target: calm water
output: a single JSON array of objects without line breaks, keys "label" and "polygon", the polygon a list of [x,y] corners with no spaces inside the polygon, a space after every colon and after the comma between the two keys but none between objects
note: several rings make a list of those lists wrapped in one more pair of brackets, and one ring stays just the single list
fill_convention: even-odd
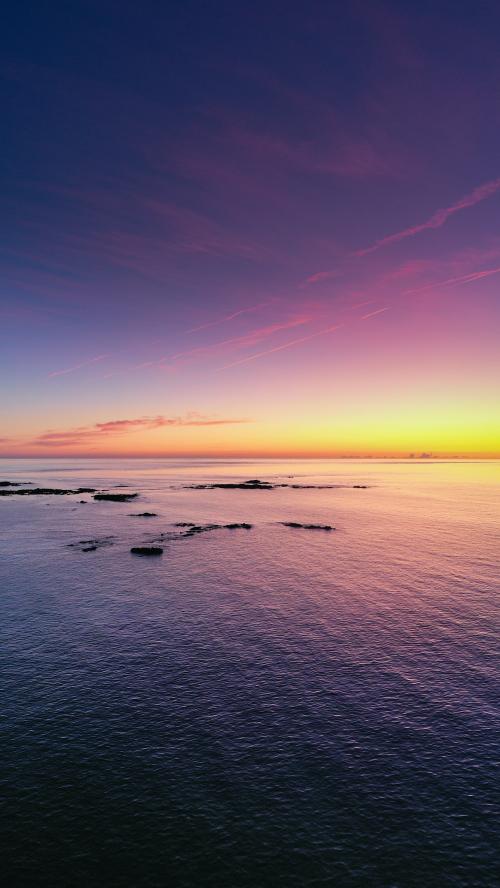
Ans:
[{"label": "calm water", "polygon": [[[494,855],[495,810],[496,640],[498,629],[498,547],[500,464],[367,461],[265,462],[155,461],[3,461],[0,478],[61,487],[128,485],[141,496],[134,504],[95,503],[89,497],[0,497],[0,582],[2,598],[1,680],[3,829],[10,851],[1,856],[7,885],[94,886],[212,886],[218,888],[301,886],[497,886]],[[154,539],[177,521],[254,523],[251,531],[218,530],[166,543],[163,557],[145,560],[129,554],[130,546]],[[338,490],[183,490],[188,482],[257,478],[285,481],[292,474],[294,483],[339,483]],[[68,543],[113,534],[115,545],[84,554]],[[287,529],[278,523],[288,520],[334,524],[335,533]],[[130,516],[143,510],[158,512],[157,519]],[[366,491],[347,486],[368,483]]]}]

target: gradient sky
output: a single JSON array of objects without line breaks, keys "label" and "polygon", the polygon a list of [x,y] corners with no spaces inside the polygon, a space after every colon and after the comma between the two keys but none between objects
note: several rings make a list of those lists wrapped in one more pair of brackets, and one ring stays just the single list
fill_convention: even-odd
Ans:
[{"label": "gradient sky", "polygon": [[307,2],[116,2],[109,0],[45,4],[20,1],[5,8],[2,24],[2,142],[0,455],[105,455],[500,455],[499,383],[500,201],[500,10],[497,2]]}]

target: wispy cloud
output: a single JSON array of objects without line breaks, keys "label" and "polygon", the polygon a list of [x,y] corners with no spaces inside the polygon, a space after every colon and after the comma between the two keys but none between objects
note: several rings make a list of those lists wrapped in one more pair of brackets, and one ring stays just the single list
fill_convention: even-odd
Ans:
[{"label": "wispy cloud", "polygon": [[301,344],[309,341],[319,336],[334,332],[344,325],[337,324],[308,335],[295,339],[274,347],[245,357],[218,368],[219,372],[239,365],[247,363],[266,356]]},{"label": "wispy cloud", "polygon": [[235,311],[223,317],[194,327],[186,331],[187,334],[191,334],[197,332],[231,321],[243,315],[254,312],[262,308],[269,306],[272,302],[268,301],[269,302],[260,302],[255,305]]},{"label": "wispy cloud", "polygon": [[377,241],[368,247],[355,251],[352,255],[361,256],[371,253],[387,245],[398,242],[428,229],[436,229],[444,225],[451,216],[462,210],[473,206],[493,195],[500,190],[500,177],[481,185],[449,207],[437,210],[429,219],[422,223],[387,236]]},{"label": "wispy cloud", "polygon": [[337,277],[339,274],[339,272],[335,270],[325,271],[320,271],[313,274],[306,279],[301,286],[309,284],[319,283]]},{"label": "wispy cloud", "polygon": [[422,287],[406,290],[404,294],[414,294],[439,288],[450,286],[454,284],[465,284],[500,273],[500,267],[484,270],[475,272],[465,275],[451,278],[426,285]]},{"label": "wispy cloud", "polygon": [[56,377],[68,374],[88,366],[106,359],[111,356],[108,354],[103,354],[87,360],[71,367],[55,371],[48,374],[48,378]]},{"label": "wispy cloud", "polygon": [[168,427],[204,427],[240,424],[252,422],[248,419],[238,418],[224,418],[209,416],[190,411],[187,415],[168,417],[161,415],[150,417],[143,417],[132,419],[123,419],[97,423],[93,425],[64,430],[50,430],[37,437],[33,442],[35,444],[50,447],[87,443],[96,443],[108,437],[117,437],[132,432],[143,430],[153,430]]},{"label": "wispy cloud", "polygon": [[178,352],[172,355],[163,357],[156,363],[159,367],[167,369],[180,361],[194,359],[204,356],[217,355],[222,352],[238,350],[250,347],[279,332],[310,323],[313,317],[304,315],[281,322],[254,329],[243,335],[222,340],[209,344]]},{"label": "wispy cloud", "polygon": [[361,317],[361,320],[365,320],[385,312],[389,310],[389,306],[387,306],[373,311],[366,314]]}]

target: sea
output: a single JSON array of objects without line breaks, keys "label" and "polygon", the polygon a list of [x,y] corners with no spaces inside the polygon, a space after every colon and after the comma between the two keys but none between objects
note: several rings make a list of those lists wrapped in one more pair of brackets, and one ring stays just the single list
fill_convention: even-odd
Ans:
[{"label": "sea", "polygon": [[[0,460],[0,479],[40,487],[92,487],[113,493],[138,493],[130,502],[97,501],[89,494],[0,497],[0,731],[3,884],[7,886],[178,888],[394,888],[498,886],[498,685],[500,462],[415,460],[110,460],[96,459]],[[133,555],[130,548],[155,545],[164,551],[155,557]],[[257,479],[269,483],[262,488],[209,486]]]}]

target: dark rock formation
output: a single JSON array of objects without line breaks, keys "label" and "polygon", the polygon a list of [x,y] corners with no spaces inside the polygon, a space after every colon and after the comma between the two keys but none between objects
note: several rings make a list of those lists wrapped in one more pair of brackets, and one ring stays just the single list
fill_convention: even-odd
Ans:
[{"label": "dark rock formation", "polygon": [[147,512],[139,513],[131,513],[130,517],[158,517],[157,513],[150,512],[146,511]]},{"label": "dark rock formation", "polygon": [[77,548],[82,552],[94,551],[100,548],[107,547],[113,545],[114,536],[107,536],[107,537],[84,540],[79,541],[75,543],[68,544],[68,547],[73,548]]},{"label": "dark rock formation", "polygon": [[256,479],[243,482],[216,482],[203,484],[187,485],[187,489],[231,489],[254,490],[272,490],[276,485]]},{"label": "dark rock formation", "polygon": [[28,488],[30,489],[8,490],[0,490],[0,496],[31,495],[29,496],[46,495],[72,495],[86,493],[95,493],[96,488],[59,489],[61,488]]},{"label": "dark rock formation", "polygon": [[194,535],[218,529],[221,529],[222,525],[216,524],[207,524],[205,525],[192,525],[186,530],[182,536],[187,537],[194,536]]},{"label": "dark rock formation", "polygon": [[308,524],[290,521],[291,522],[280,522],[284,526],[295,529],[321,530],[324,531],[332,531],[336,529],[330,525],[312,524]]},{"label": "dark rock formation", "polygon": [[139,495],[136,493],[96,493],[93,498],[94,500],[98,501],[121,502],[128,502],[132,499],[136,498]]},{"label": "dark rock formation", "polygon": [[132,547],[129,551],[133,554],[141,556],[158,556],[163,554],[163,548],[156,546],[143,546],[141,547]]},{"label": "dark rock formation", "polygon": [[26,486],[32,483],[33,482],[15,482],[7,481],[3,480],[5,481],[0,481],[0,487],[13,487]]},{"label": "dark rock formation", "polygon": [[241,482],[214,482],[190,485],[186,485],[186,489],[204,490],[217,489],[261,490],[274,490],[280,488],[287,488],[297,490],[302,489],[307,490],[312,489],[323,490],[349,488],[366,488],[367,485],[318,484],[302,484],[296,483],[292,484],[286,483],[276,483],[252,479],[252,480]]},{"label": "dark rock formation", "polygon": [[241,529],[252,530],[252,525],[248,523],[230,523],[225,525],[217,524],[196,525],[187,522],[183,522],[175,525],[175,526],[188,528],[181,536],[184,537],[188,537],[214,530],[227,529],[232,530]]}]

